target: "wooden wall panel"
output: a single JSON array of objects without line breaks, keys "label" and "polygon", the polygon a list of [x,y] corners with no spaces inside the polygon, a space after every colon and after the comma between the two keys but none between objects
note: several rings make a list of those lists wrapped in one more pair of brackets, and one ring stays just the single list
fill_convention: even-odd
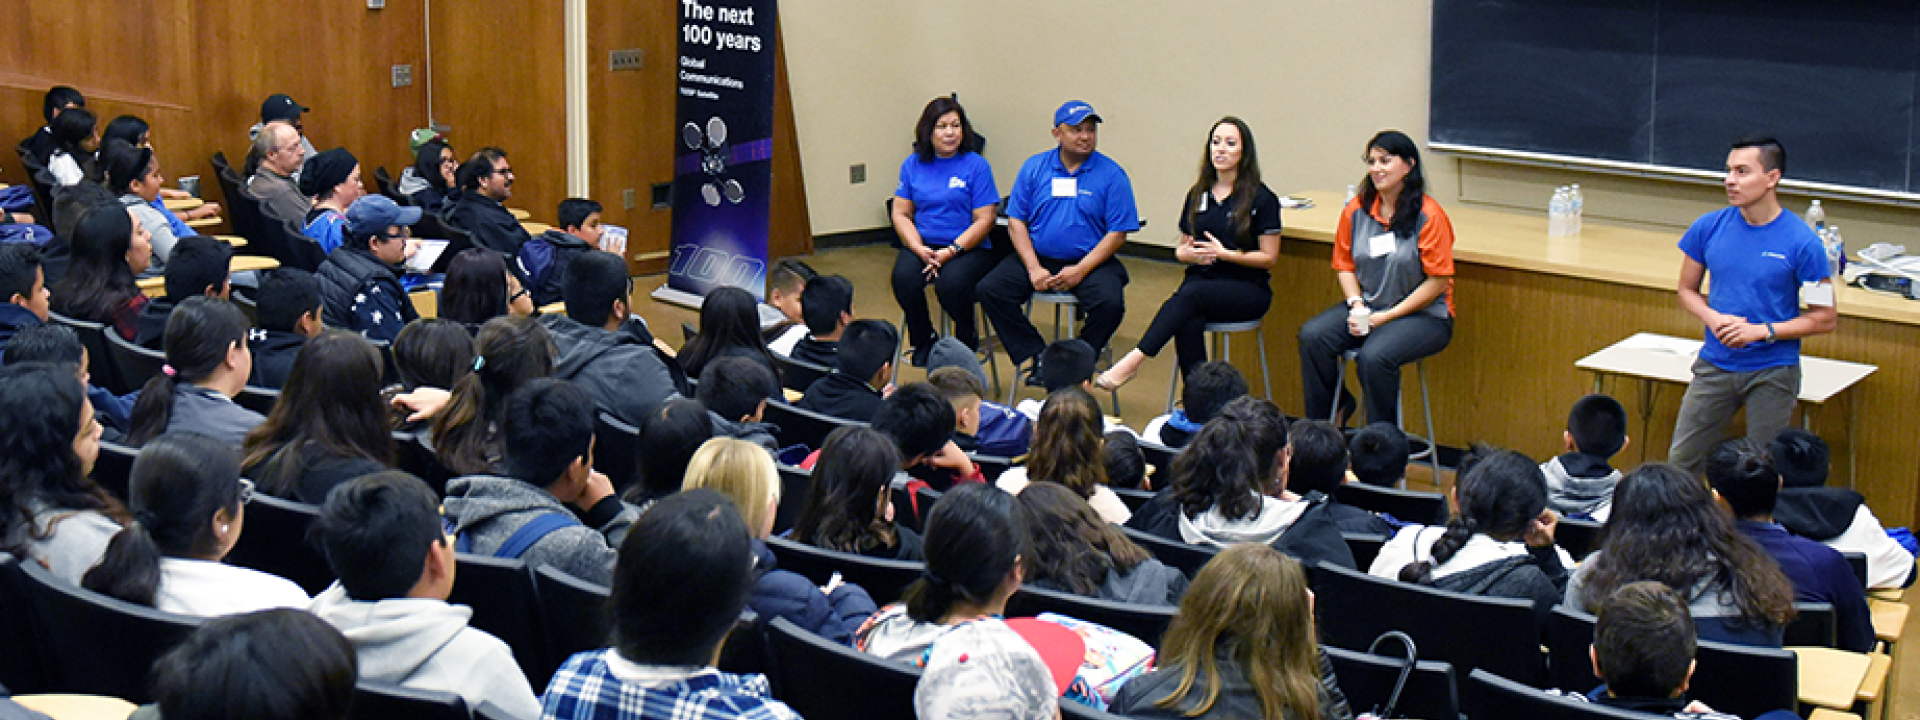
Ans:
[{"label": "wooden wall panel", "polygon": [[780,51],[776,59],[775,115],[769,248],[768,257],[769,261],[785,256],[809,254],[813,251],[810,222],[789,78],[787,69],[785,44],[777,39],[776,44]]},{"label": "wooden wall panel", "polygon": [[437,2],[430,7],[434,120],[450,127],[449,139],[462,162],[481,146],[498,146],[507,152],[515,174],[513,194],[507,205],[528,210],[536,221],[553,223],[559,201],[567,197],[565,167],[564,19],[560,3],[523,0],[515,2]]},{"label": "wooden wall panel", "polygon": [[[633,260],[667,251],[671,226],[671,210],[651,207],[651,186],[673,180],[676,67],[676,27],[678,4],[671,2],[628,3],[590,0],[588,8],[588,71],[591,197],[603,204],[605,222],[629,228],[628,259],[635,271],[658,272],[665,269],[665,260]],[[625,49],[641,49],[643,60],[640,70],[614,72],[609,69],[610,52]],[[629,188],[635,194],[635,207],[624,208],[622,193]]]}]

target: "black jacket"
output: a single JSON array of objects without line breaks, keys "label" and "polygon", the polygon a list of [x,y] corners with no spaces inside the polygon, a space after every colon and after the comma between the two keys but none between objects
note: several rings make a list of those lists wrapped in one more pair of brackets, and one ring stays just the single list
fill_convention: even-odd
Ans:
[{"label": "black jacket", "polygon": [[885,403],[881,393],[862,380],[855,379],[848,375],[836,371],[821,378],[808,387],[801,399],[796,403],[797,407],[839,418],[867,422],[875,416]]},{"label": "black jacket", "polygon": [[831,368],[837,368],[837,351],[838,341],[818,341],[809,336],[800,339],[794,346],[790,358]]},{"label": "black jacket", "polygon": [[323,317],[326,325],[358,331],[369,338],[391,342],[400,328],[418,317],[406,292],[391,267],[374,256],[367,250],[349,244],[333,251],[317,270],[323,302]]},{"label": "black jacket", "polygon": [[[1324,560],[1348,569],[1358,569],[1350,548],[1342,537],[1340,527],[1327,510],[1331,500],[1316,490],[1304,496],[1311,506],[1271,544],[1276,549],[1294,558],[1310,569]],[[1185,542],[1179,526],[1180,510],[1171,487],[1161,491],[1132,515],[1125,526],[1177,542]]]},{"label": "black jacket", "polygon": [[1533,601],[1537,627],[1543,627],[1554,606],[1562,601],[1569,576],[1553,545],[1529,549],[1528,555],[1511,557],[1436,579],[1431,585],[1438,589],[1481,596],[1513,598]]},{"label": "black jacket", "polygon": [[495,200],[475,192],[463,191],[449,198],[445,218],[447,224],[470,233],[473,245],[516,257],[521,248],[530,238],[529,234],[505,207]]},{"label": "black jacket", "polygon": [[1796,487],[1780,489],[1774,511],[1774,520],[1793,534],[1820,541],[1827,541],[1844,533],[1852,524],[1859,508],[1864,502],[1864,497],[1858,492],[1843,488],[1821,487]]},{"label": "black jacket", "polygon": [[295,332],[255,329],[249,336],[249,342],[253,357],[253,369],[248,384],[256,387],[279,389],[284,387],[290,375],[292,366],[307,338]]},{"label": "black jacket", "polygon": [[133,342],[140,347],[155,350],[163,350],[164,335],[167,321],[177,304],[172,298],[155,298],[147,303],[142,309],[136,321],[136,332]]},{"label": "black jacket", "polygon": [[586,325],[561,315],[542,315],[539,320],[550,332],[559,354],[552,377],[573,382],[587,393],[601,409],[628,424],[637,426],[664,401],[686,390],[684,375],[676,375],[677,365],[661,356],[658,350],[627,333],[617,333]]}]

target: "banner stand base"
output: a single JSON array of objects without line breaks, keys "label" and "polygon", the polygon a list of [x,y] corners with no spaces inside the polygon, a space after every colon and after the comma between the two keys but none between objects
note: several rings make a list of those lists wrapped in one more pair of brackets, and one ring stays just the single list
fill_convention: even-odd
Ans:
[{"label": "banner stand base", "polygon": [[703,306],[704,296],[673,288],[663,284],[649,295],[655,300],[691,309],[698,310]]}]

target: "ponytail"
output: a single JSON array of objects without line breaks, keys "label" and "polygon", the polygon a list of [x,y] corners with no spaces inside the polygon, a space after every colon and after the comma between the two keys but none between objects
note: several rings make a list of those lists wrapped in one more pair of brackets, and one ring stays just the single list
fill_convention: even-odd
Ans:
[{"label": "ponytail", "polygon": [[1454,556],[1471,538],[1475,531],[1476,524],[1472,517],[1456,514],[1449,520],[1444,532],[1430,547],[1429,559],[1408,564],[1402,568],[1398,576],[1402,581],[1425,585],[1433,585],[1432,571],[1436,566],[1444,564]]},{"label": "ponytail", "polygon": [[1031,554],[1027,524],[1014,510],[1014,497],[992,486],[978,483],[957,486],[941,497],[928,516],[923,548],[927,565],[920,578],[908,586],[903,596],[910,618],[919,622],[936,622],[949,614],[957,601],[964,600],[981,606],[990,603],[1018,561]]},{"label": "ponytail", "polygon": [[1447,562],[1476,534],[1486,534],[1494,541],[1507,542],[1522,538],[1530,525],[1546,507],[1545,479],[1537,464],[1519,453],[1476,443],[1471,453],[1475,461],[1459,474],[1454,490],[1455,510],[1446,527],[1446,532],[1432,544],[1430,559],[1405,566],[1399,574],[1401,580],[1423,584],[1432,584],[1432,569]]},{"label": "ponytail", "polygon": [[953,584],[928,570],[923,570],[921,576],[906,587],[902,595],[902,601],[906,606],[909,617],[920,622],[935,622],[947,615],[955,601],[960,599]]},{"label": "ponytail", "polygon": [[142,388],[139,396],[130,412],[131,427],[126,437],[127,445],[134,447],[142,446],[165,431],[171,420],[176,388],[175,376],[169,372],[164,371],[149,380]]},{"label": "ponytail", "polygon": [[432,429],[435,452],[444,466],[458,474],[479,474],[496,471],[492,458],[500,453],[497,425],[504,419],[507,399],[516,389],[533,380],[550,376],[553,370],[554,346],[548,331],[531,317],[500,316],[485,322],[476,335],[472,370],[453,384],[448,405],[434,421]]},{"label": "ponytail", "polygon": [[167,430],[171,419],[178,383],[194,384],[206,380],[225,365],[230,347],[245,347],[250,324],[244,314],[230,302],[206,296],[194,296],[183,301],[169,314],[163,340],[166,351],[166,368],[145,384],[131,414],[132,429],[127,438],[129,445],[140,446]]},{"label": "ponytail", "polygon": [[137,513],[134,521],[112,538],[101,561],[83,576],[81,584],[84,588],[128,602],[146,606],[154,606],[161,579],[159,563],[163,554],[148,528],[153,522],[149,513]]},{"label": "ponytail", "polygon": [[219,559],[220,541],[211,528],[211,519],[223,509],[237,516],[242,502],[238,452],[228,444],[196,433],[176,432],[162,435],[142,449],[133,466],[128,490],[133,521],[110,541],[102,561],[83,576],[81,586],[125,601],[150,606],[154,605],[161,583],[160,561],[165,557]]}]

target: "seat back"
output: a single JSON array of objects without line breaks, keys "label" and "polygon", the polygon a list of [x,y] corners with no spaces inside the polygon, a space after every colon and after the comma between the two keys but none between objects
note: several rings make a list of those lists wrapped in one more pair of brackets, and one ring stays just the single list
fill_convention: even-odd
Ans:
[{"label": "seat back", "polygon": [[831,367],[792,358],[776,353],[772,353],[780,376],[782,387],[804,392],[815,381],[833,371]]},{"label": "seat back", "polygon": [[277,389],[247,385],[234,398],[234,402],[242,407],[265,416],[270,414],[281,394],[281,390]]},{"label": "seat back", "polygon": [[1603,682],[1594,674],[1589,652],[1593,641],[1595,617],[1565,605],[1557,605],[1548,617],[1543,632],[1548,652],[1549,686],[1572,691],[1589,691]]},{"label": "seat back", "polygon": [[1113,713],[1097,709],[1083,703],[1062,698],[1059,704],[1061,718],[1069,720],[1124,720],[1125,716],[1117,715]]},{"label": "seat back", "polygon": [[546,657],[551,658],[551,668],[545,668],[542,677],[549,677],[575,653],[593,650],[610,646],[611,624],[606,613],[611,588],[574,577],[554,567],[543,565],[532,570],[540,611],[540,623],[545,641]]},{"label": "seat back", "polygon": [[1338,485],[1333,493],[1336,501],[1372,512],[1389,514],[1404,522],[1434,525],[1446,524],[1447,516],[1447,502],[1445,496],[1441,494],[1375,486],[1370,484],[1349,482]]},{"label": "seat back", "polygon": [[99,445],[100,450],[96,458],[91,474],[92,480],[124,504],[130,501],[130,478],[132,465],[138,454],[138,449],[115,442],[100,440]]},{"label": "seat back", "polygon": [[811,470],[776,463],[781,487],[779,503],[776,508],[773,532],[777,534],[782,533],[794,526],[811,490]]},{"label": "seat back", "polygon": [[[1328,644],[1352,650],[1364,650],[1379,635],[1397,629],[1414,638],[1422,658],[1446,661],[1460,671],[1482,668],[1532,684],[1547,679],[1537,633],[1527,631],[1535,626],[1532,601],[1468,595],[1372,576],[1322,561],[1313,574],[1322,641]],[[1507,629],[1500,632],[1488,632],[1489,627]]]},{"label": "seat back", "polygon": [[923,562],[873,558],[823,549],[781,537],[770,537],[765,541],[776,557],[777,567],[803,575],[818,585],[825,585],[835,572],[839,572],[845,582],[856,584],[865,589],[877,605],[884,605],[898,599],[906,587],[922,575],[925,567]]},{"label": "seat back", "polygon": [[1469,695],[1473,700],[1470,716],[1475,720],[1651,720],[1670,716],[1620,709],[1578,699],[1559,697],[1483,670],[1474,670],[1469,677]]},{"label": "seat back", "polygon": [[[1146,463],[1154,467],[1156,477],[1163,479],[1170,477],[1171,468],[1174,458],[1184,449],[1171,447],[1141,439],[1138,444],[1145,458]],[[1156,480],[1154,484],[1158,486],[1165,486],[1162,481]]]},{"label": "seat back", "polygon": [[138,389],[138,385],[132,385],[122,380],[113,364],[105,335],[110,334],[105,324],[71,318],[50,312],[48,320],[71,328],[79,338],[90,359],[89,371],[91,384],[105,388],[116,395],[123,395]]},{"label": "seat back", "polygon": [[1604,525],[1598,521],[1569,518],[1561,518],[1557,524],[1554,535],[1555,543],[1565,550],[1577,561],[1583,559],[1598,549],[1598,537]]},{"label": "seat back", "polygon": [[1196,545],[1167,539],[1131,528],[1121,527],[1122,533],[1146,549],[1164,564],[1180,569],[1191,578],[1196,575],[1205,564],[1218,554],[1219,549],[1211,546]]},{"label": "seat back", "polygon": [[166,363],[165,352],[144,348],[122,338],[118,332],[108,331],[103,334],[107,344],[109,358],[121,380],[131,384],[136,388],[144,386],[149,380],[160,374]]},{"label": "seat back", "polygon": [[151,701],[148,683],[154,661],[184,640],[204,621],[198,618],[176,615],[91,592],[66,582],[33,561],[16,564],[26,575],[29,604],[43,629],[46,680],[50,691],[119,697],[138,704]]},{"label": "seat back", "polygon": [[261,493],[256,493],[245,510],[246,521],[239,539],[225,560],[230,564],[255,569],[293,581],[311,596],[326,589],[336,577],[321,550],[309,536],[309,529],[318,518],[318,507]]},{"label": "seat back", "polygon": [[984,476],[986,482],[996,482],[1001,475],[1013,466],[1013,461],[1006,457],[971,453],[967,453],[969,459],[973,461]]},{"label": "seat back", "polygon": [[457,552],[455,582],[447,602],[468,607],[474,611],[468,625],[493,635],[506,643],[513,652],[515,659],[534,687],[543,688],[559,661],[548,657],[545,652],[539,603],[533,576],[523,561]]},{"label": "seat back", "polygon": [[[1793,653],[1784,649],[1735,645],[1703,640],[1698,642],[1695,658],[1696,668],[1689,685],[1688,695],[1722,712],[1752,718],[1773,710],[1797,708],[1797,660]],[[1593,641],[1594,616],[1563,606],[1557,606],[1549,618],[1546,634],[1553,667],[1552,683],[1559,688],[1584,690],[1599,686],[1601,680],[1593,674],[1588,651]]]},{"label": "seat back", "polygon": [[1387,539],[1385,536],[1368,533],[1342,532],[1342,536],[1354,558],[1357,568],[1363,570],[1369,568]]},{"label": "seat back", "polygon": [[[1401,658],[1377,655],[1323,645],[1322,650],[1327,654],[1343,691],[1355,713],[1384,711],[1403,670],[1404,662]],[[1420,660],[1416,662],[1399,694],[1393,716],[1401,718],[1433,718],[1451,720],[1459,717],[1460,703],[1453,667],[1445,662]]]},{"label": "seat back", "polygon": [[1837,618],[1834,606],[1828,603],[1795,602],[1796,615],[1784,630],[1783,644],[1790,647],[1800,646],[1837,648]]},{"label": "seat back", "polygon": [[928,486],[923,485],[915,487],[911,495],[896,488],[892,496],[895,509],[895,521],[908,527],[916,532],[922,532],[928,515],[943,493]]},{"label": "seat back", "polygon": [[357,683],[350,716],[350,720],[384,720],[392,718],[406,718],[410,720],[470,720],[471,716],[463,697],[447,691],[418,689],[362,679]]},{"label": "seat back", "polygon": [[1155,495],[1153,491],[1137,489],[1111,487],[1110,489],[1118,496],[1127,507],[1130,512],[1137,513],[1148,502],[1152,500]]},{"label": "seat back", "polygon": [[596,415],[594,462],[594,467],[609,478],[617,490],[623,491],[636,481],[637,458],[640,448],[640,431],[634,426],[626,423],[607,412],[601,411]]},{"label": "seat back", "polygon": [[43,637],[42,623],[33,610],[30,595],[32,591],[31,583],[15,556],[0,551],[0,649],[0,685],[15,694],[29,694],[45,692],[48,688],[45,671],[47,664],[48,641]]},{"label": "seat back", "polygon": [[373,174],[378,192],[382,195],[394,200],[396,204],[406,206],[411,204],[410,200],[397,192],[391,174],[385,166],[379,166],[374,170]]},{"label": "seat back", "polygon": [[806,631],[784,618],[774,618],[767,623],[767,639],[776,696],[807,720],[866,720],[870,718],[914,718],[913,694],[922,672],[914,665],[861,652]]},{"label": "seat back", "polygon": [[803,409],[783,402],[768,400],[764,414],[763,421],[776,425],[778,442],[783,447],[800,444],[816,450],[823,447],[826,437],[835,429],[844,425],[868,425],[866,422],[842,419]]},{"label": "seat back", "polygon": [[1867,556],[1862,552],[1847,551],[1841,553],[1847,562],[1854,576],[1863,588],[1867,588],[1869,582]]},{"label": "seat back", "polygon": [[722,644],[719,657],[715,666],[724,672],[739,674],[766,674],[770,671],[767,651],[765,621],[750,608],[745,608]]},{"label": "seat back", "polygon": [[249,238],[258,233],[259,219],[257,206],[241,202],[242,189],[241,185],[243,181],[227,160],[223,152],[216,152],[210,157],[215,177],[227,204],[230,225],[235,234]]},{"label": "seat back", "polygon": [[393,432],[398,468],[421,478],[441,497],[445,497],[447,484],[454,474],[442,464],[435,453],[428,433],[424,430],[417,433]]},{"label": "seat back", "polygon": [[1083,596],[1067,592],[1039,588],[1031,585],[1023,585],[1007,602],[1007,616],[1027,617],[1049,612],[1103,625],[1118,630],[1157,647],[1175,613],[1175,607],[1125,603]]}]

